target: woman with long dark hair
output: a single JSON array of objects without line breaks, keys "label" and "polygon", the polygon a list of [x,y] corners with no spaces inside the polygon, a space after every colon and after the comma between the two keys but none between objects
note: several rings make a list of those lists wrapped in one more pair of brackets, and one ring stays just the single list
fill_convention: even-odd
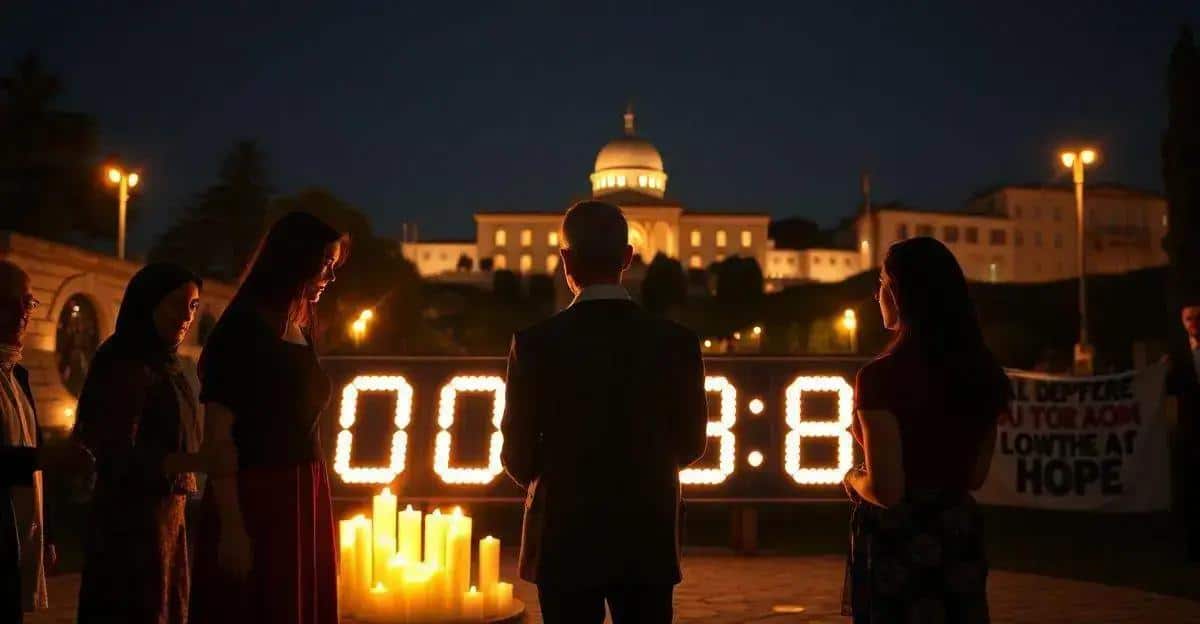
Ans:
[{"label": "woman with long dark hair", "polygon": [[1011,393],[1009,381],[984,342],[962,270],[951,252],[934,238],[920,237],[892,244],[883,263],[877,295],[884,325],[896,335],[888,349],[858,372],[852,433],[862,448],[866,463],[846,474],[845,487],[853,502],[851,542],[842,611],[857,623],[906,622],[986,623],[989,618],[985,591],[987,567],[984,555],[981,518],[970,492],[982,486],[991,461],[998,418],[1008,410]]},{"label": "woman with long dark hair", "polygon": [[330,397],[330,383],[320,367],[313,342],[316,335],[315,305],[348,255],[348,238],[310,214],[294,212],[280,218],[264,237],[236,294],[210,336],[200,360],[201,400],[206,408],[206,444],[219,466],[211,471],[196,538],[196,564],[191,602],[191,622],[201,624],[272,623],[333,624],[337,622],[336,566],[337,548],[329,484],[318,434],[318,418]]},{"label": "woman with long dark hair", "polygon": [[73,436],[95,459],[96,481],[85,544],[85,555],[78,609],[78,622],[111,622],[157,624],[186,623],[190,578],[185,511],[188,497],[196,492],[195,470],[203,470],[202,458],[196,454],[201,440],[200,408],[176,351],[187,335],[200,301],[201,279],[176,265],[162,263],[147,265],[132,278],[121,301],[114,334],[101,345],[94,357],[80,397]]}]

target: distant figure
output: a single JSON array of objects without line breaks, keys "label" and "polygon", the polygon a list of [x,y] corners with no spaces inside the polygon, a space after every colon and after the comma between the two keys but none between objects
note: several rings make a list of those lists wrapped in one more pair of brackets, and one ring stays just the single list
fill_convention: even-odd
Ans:
[{"label": "distant figure", "polygon": [[987,573],[980,515],[970,492],[983,485],[991,461],[998,419],[1009,409],[1011,390],[1007,377],[985,345],[961,269],[951,252],[934,238],[919,237],[892,244],[883,263],[877,297],[885,327],[896,334],[890,347],[858,373],[853,435],[863,449],[866,464],[847,473],[844,483],[853,503],[851,526],[852,540],[843,598],[843,613],[857,623],[908,622],[976,623],[989,621],[985,587]]},{"label": "distant figure", "polygon": [[606,600],[615,623],[671,623],[673,611],[673,586],[680,582],[679,543],[681,495],[678,471],[701,457],[705,449],[707,416],[703,366],[697,336],[677,324],[652,317],[636,305],[619,282],[632,259],[626,221],[617,207],[589,200],[570,207],[561,226],[566,247],[561,252],[567,282],[575,298],[566,310],[514,336],[509,357],[502,460],[509,475],[527,491],[520,562],[521,578],[537,584],[543,619],[548,624],[598,624],[604,620]]},{"label": "distant figure", "polygon": [[201,506],[196,535],[196,560],[190,614],[192,624],[334,624],[338,621],[336,536],[328,477],[318,436],[318,419],[330,397],[330,382],[319,365],[315,345],[315,305],[348,255],[349,239],[310,214],[291,212],[276,222],[263,240],[238,291],[209,337],[199,364],[201,383],[200,399],[206,409],[205,445],[214,456],[224,456],[231,447],[237,460],[213,469]]},{"label": "distant figure", "polygon": [[19,364],[22,356],[23,338],[33,311],[40,305],[33,295],[29,276],[19,267],[9,261],[0,261],[0,622],[23,622],[23,613],[49,607],[45,570],[54,565],[55,552],[50,540],[43,500],[43,481],[39,458],[42,436],[26,369]]},{"label": "distant figure", "polygon": [[1181,320],[1188,338],[1187,348],[1176,349],[1169,354],[1170,364],[1167,380],[1167,391],[1178,399],[1178,422],[1175,446],[1175,473],[1180,482],[1177,487],[1181,499],[1187,542],[1187,558],[1193,562],[1200,562],[1200,296],[1186,302],[1181,308]]},{"label": "distant figure", "polygon": [[79,623],[180,624],[186,623],[190,581],[185,513],[188,498],[197,492],[194,471],[204,469],[197,455],[203,427],[197,398],[176,351],[189,331],[199,305],[202,282],[197,276],[175,265],[162,263],[147,265],[134,276],[124,292],[113,335],[100,346],[92,362],[79,402],[73,436],[96,460],[96,482],[85,540],[85,557],[79,599]]}]

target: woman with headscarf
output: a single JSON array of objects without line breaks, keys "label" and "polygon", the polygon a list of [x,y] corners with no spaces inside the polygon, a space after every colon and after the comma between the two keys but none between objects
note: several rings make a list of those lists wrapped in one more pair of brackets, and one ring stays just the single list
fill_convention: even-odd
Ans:
[{"label": "woman with headscarf", "polygon": [[204,469],[198,452],[202,428],[197,400],[175,352],[186,336],[198,307],[202,281],[193,274],[175,265],[162,263],[147,265],[131,279],[121,303],[114,334],[100,346],[94,358],[79,401],[74,437],[96,460],[96,484],[86,541],[78,615],[79,622],[105,622],[169,624],[186,622],[190,582],[185,514],[187,498],[197,491],[193,471]]}]

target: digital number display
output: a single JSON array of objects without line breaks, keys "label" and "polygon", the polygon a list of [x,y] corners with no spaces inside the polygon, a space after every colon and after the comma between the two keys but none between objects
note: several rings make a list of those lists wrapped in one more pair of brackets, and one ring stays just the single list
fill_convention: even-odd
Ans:
[{"label": "digital number display", "polygon": [[[334,425],[333,469],[337,488],[397,484],[400,496],[417,497],[463,496],[509,498],[520,496],[521,490],[504,477],[500,457],[504,439],[499,427],[506,407],[503,358],[325,358],[325,365],[341,392],[332,408],[338,416]],[[855,444],[847,429],[853,420],[853,375],[862,361],[845,359],[732,357],[706,359],[705,387],[709,404],[708,443],[704,458],[679,473],[690,499],[708,496],[721,499],[806,497],[815,491],[834,489],[855,460]]]}]

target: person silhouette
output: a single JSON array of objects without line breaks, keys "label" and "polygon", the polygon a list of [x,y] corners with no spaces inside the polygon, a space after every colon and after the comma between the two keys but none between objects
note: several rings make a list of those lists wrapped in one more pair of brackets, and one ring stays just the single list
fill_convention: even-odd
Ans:
[{"label": "person silhouette", "polygon": [[707,413],[703,365],[697,335],[673,322],[653,317],[635,304],[620,283],[634,253],[628,242],[628,226],[618,207],[589,200],[570,207],[562,222],[562,266],[574,300],[564,311],[514,336],[509,356],[506,407],[501,426],[504,442],[501,457],[507,473],[527,491],[519,567],[522,578],[536,584],[545,623],[598,624],[604,620],[606,601],[614,623],[670,623],[673,616],[673,586],[681,581],[679,538],[681,503],[679,470],[700,458],[705,450]]}]

